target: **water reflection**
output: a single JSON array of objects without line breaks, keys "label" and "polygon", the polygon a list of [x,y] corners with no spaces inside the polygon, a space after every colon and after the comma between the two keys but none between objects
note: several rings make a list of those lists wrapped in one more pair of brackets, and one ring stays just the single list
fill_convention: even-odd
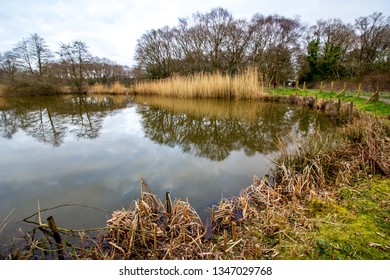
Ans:
[{"label": "water reflection", "polygon": [[88,138],[93,139],[99,136],[99,133],[102,128],[102,123],[104,118],[118,110],[124,108],[128,105],[128,99],[119,97],[114,98],[110,96],[96,96],[92,97],[88,96],[52,96],[48,97],[18,98],[10,98],[3,102],[0,111],[0,133],[2,137],[10,139],[19,129],[25,132],[34,139],[47,144],[57,147],[62,145],[67,134],[74,135],[76,139]]},{"label": "water reflection", "polygon": [[[139,198],[139,178],[144,177],[157,195],[162,196],[169,190],[174,198],[189,199],[192,206],[199,212],[219,200],[221,196],[232,196],[251,183],[253,175],[263,176],[267,171],[269,160],[276,148],[276,141],[291,132],[304,136],[316,127],[330,124],[327,120],[314,112],[287,105],[244,101],[208,100],[180,100],[140,97],[132,98],[121,96],[54,96],[46,97],[0,99],[0,220],[16,207],[14,221],[19,221],[35,212],[38,198],[42,208],[74,203],[83,204],[111,211],[123,207],[128,207],[133,200]],[[100,212],[92,213],[68,208],[54,214],[63,227],[79,228],[104,226],[107,217]],[[21,225],[8,225],[10,234]]]},{"label": "water reflection", "polygon": [[[306,135],[312,129],[326,122],[323,116],[295,107],[283,106],[276,104],[251,101],[225,100],[198,100],[176,99],[137,96],[135,100],[139,105],[136,112],[140,115],[144,134],[154,142],[171,147],[180,147],[183,152],[217,161],[225,160],[234,151],[243,150],[248,157],[258,152],[264,154],[275,151],[278,138],[282,138],[292,132]],[[65,136],[70,135],[78,139],[94,139],[99,137],[103,121],[107,116],[115,114],[120,110],[135,105],[128,97],[100,96],[58,96],[56,97],[10,98],[0,109],[0,133],[2,137],[9,139],[20,130],[40,142],[57,147],[64,143]]]},{"label": "water reflection", "polygon": [[135,101],[146,105],[138,107],[137,111],[142,117],[142,126],[146,136],[157,143],[172,147],[179,146],[183,152],[218,161],[225,160],[234,151],[243,150],[248,157],[258,152],[264,154],[275,152],[278,139],[283,138],[292,132],[305,135],[315,127],[324,122],[324,118],[317,114],[295,107],[283,106],[279,104],[261,103],[254,101],[222,100],[205,100],[165,99],[153,97],[137,97]]}]

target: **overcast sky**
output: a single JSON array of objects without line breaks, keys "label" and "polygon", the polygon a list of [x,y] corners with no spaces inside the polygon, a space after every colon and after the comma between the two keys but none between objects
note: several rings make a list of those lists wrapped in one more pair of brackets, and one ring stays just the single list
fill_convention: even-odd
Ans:
[{"label": "overcast sky", "polygon": [[45,39],[51,49],[56,52],[60,42],[66,43],[76,40],[84,41],[89,47],[92,54],[96,56],[109,58],[121,64],[134,65],[134,52],[137,41],[146,31],[166,26],[176,26],[179,17],[188,17],[197,12],[204,13],[208,12],[213,8],[221,7],[227,9],[236,18],[243,18],[250,20],[253,15],[257,13],[265,15],[276,14],[288,17],[300,16],[302,22],[309,24],[315,24],[318,19],[339,18],[346,22],[353,23],[354,19],[361,16],[367,16],[375,12],[382,12],[385,16],[390,16],[390,0],[242,0],[171,0],[167,1],[137,0],[63,0],[0,0],[0,52],[10,51],[15,44],[31,34],[36,33]]}]

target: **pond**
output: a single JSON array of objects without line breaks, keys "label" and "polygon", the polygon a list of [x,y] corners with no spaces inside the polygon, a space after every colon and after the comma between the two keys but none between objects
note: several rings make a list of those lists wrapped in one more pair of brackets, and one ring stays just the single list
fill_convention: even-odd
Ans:
[{"label": "pond", "polygon": [[73,228],[103,227],[112,210],[128,208],[133,200],[139,198],[141,176],[148,183],[156,194],[163,197],[168,190],[173,198],[187,199],[203,218],[208,213],[203,210],[220,201],[221,196],[228,197],[238,194],[241,189],[251,184],[253,175],[264,176],[269,168],[276,151],[279,139],[284,139],[290,134],[305,136],[316,128],[325,129],[334,126],[326,117],[318,113],[290,105],[252,101],[228,100],[203,100],[171,99],[151,97],[105,96],[75,96],[69,95],[0,99],[0,222],[11,212],[10,219],[0,235],[0,241],[15,235],[17,228],[26,226],[21,220],[37,212],[38,200],[41,209],[52,209],[42,212],[42,220],[53,214],[59,227]]}]

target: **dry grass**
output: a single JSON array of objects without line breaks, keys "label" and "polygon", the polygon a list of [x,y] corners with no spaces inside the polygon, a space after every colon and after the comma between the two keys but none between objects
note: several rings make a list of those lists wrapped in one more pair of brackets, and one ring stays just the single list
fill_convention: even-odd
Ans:
[{"label": "dry grass", "polygon": [[129,93],[129,89],[119,82],[115,82],[114,84],[107,86],[109,85],[104,85],[100,83],[96,83],[92,86],[89,87],[88,92],[90,94],[119,94],[119,95],[123,94],[127,94]]},{"label": "dry grass", "polygon": [[166,208],[159,197],[155,196],[150,188],[142,178],[141,180],[141,199],[134,201],[131,209],[116,211],[112,214],[112,218],[108,220],[107,224],[109,228],[107,238],[109,242],[114,248],[115,254],[125,259],[143,259],[147,258],[158,259],[196,259],[201,258],[202,237],[204,233],[203,225],[201,220],[194,209],[186,201],[176,200],[172,204],[168,195]]},{"label": "dry grass", "polygon": [[259,97],[259,92],[262,92],[262,88],[259,82],[259,76],[256,69],[249,69],[235,76],[223,75],[220,73],[215,73],[211,74],[207,73],[198,73],[191,76],[175,76],[162,80],[137,83],[134,90],[136,94],[145,94],[172,97],[195,98],[228,98],[251,99],[255,99]]},{"label": "dry grass", "polygon": [[6,96],[5,95],[6,86],[1,84],[0,85],[0,97],[2,96]]}]

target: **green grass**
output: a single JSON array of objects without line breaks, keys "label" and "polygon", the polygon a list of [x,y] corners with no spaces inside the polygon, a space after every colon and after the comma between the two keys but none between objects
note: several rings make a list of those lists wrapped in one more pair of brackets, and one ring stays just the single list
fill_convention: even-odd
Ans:
[{"label": "green grass", "polygon": [[[356,93],[352,92],[346,92],[344,96],[338,97],[336,92],[319,92],[319,90],[309,90],[301,91],[296,89],[290,88],[279,88],[277,89],[273,89],[268,92],[272,94],[287,95],[295,94],[303,96],[309,95],[312,96],[316,96],[320,99],[339,99],[345,102],[353,102],[361,111],[369,113],[375,115],[387,117],[390,116],[390,104],[380,100],[376,102],[368,102],[368,98],[373,94],[371,93],[361,93],[361,97],[356,97]],[[380,93],[380,99],[383,98],[390,99],[390,93]],[[367,98],[362,97],[366,96]]]}]

